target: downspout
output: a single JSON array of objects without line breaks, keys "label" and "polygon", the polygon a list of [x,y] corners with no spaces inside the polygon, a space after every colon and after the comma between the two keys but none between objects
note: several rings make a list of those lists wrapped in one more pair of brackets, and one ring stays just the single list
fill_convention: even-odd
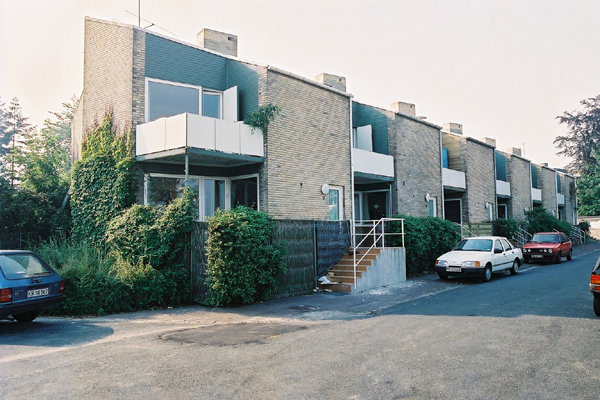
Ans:
[{"label": "downspout", "polygon": [[351,243],[353,249],[356,244],[355,241],[355,206],[354,202],[355,196],[354,171],[353,156],[354,143],[353,142],[353,122],[352,103],[352,99],[353,98],[349,97],[349,126],[350,148],[350,155],[351,177],[351,219],[350,223]]},{"label": "downspout", "polygon": [[439,137],[440,159],[440,166],[441,188],[441,213],[442,219],[446,220],[445,219],[445,195],[443,179],[443,153],[442,132],[440,128],[439,133]]}]

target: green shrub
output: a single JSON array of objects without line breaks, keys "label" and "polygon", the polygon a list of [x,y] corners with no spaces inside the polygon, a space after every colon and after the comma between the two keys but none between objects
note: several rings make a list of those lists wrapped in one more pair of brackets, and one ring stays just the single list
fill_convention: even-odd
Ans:
[{"label": "green shrub", "polygon": [[510,240],[516,235],[519,230],[519,225],[515,220],[511,219],[502,218],[498,218],[492,222],[493,230],[493,235],[506,237]]},{"label": "green shrub", "polygon": [[548,212],[546,209],[540,208],[535,208],[525,213],[528,225],[527,231],[532,234],[539,232],[544,232],[561,231],[568,235],[571,234],[572,227],[569,223],[559,220]]},{"label": "green shrub", "polygon": [[246,207],[237,207],[231,210],[219,211],[209,221],[208,233],[206,282],[208,289],[208,297],[205,304],[216,306],[228,304],[246,304],[267,299],[270,291],[276,283],[275,277],[285,271],[285,265],[283,249],[272,244],[271,239],[276,227],[273,221],[267,214],[255,211]]},{"label": "green shrub", "polygon": [[36,248],[36,252],[59,272],[64,280],[66,301],[58,307],[47,312],[56,315],[75,315],[79,316],[108,314],[121,312],[181,305],[188,301],[189,291],[189,273],[181,265],[168,267],[159,271],[144,263],[132,264],[117,256],[112,256],[104,250],[91,244],[53,240]]},{"label": "green shrub", "polygon": [[189,235],[191,230],[195,206],[193,192],[188,188],[184,188],[181,196],[165,207],[134,205],[109,222],[106,232],[106,242],[111,250],[119,254],[130,264],[147,263],[158,269],[164,268],[165,266],[181,263],[184,257],[185,250],[189,249],[190,241]]},{"label": "green shrub", "polygon": [[[460,238],[459,230],[457,226],[451,222],[440,218],[403,216],[401,215],[394,218],[405,218],[404,225],[407,275],[414,276],[432,271],[437,257],[453,248],[458,242]],[[393,221],[386,227],[386,231],[395,232],[401,232],[401,222]],[[390,236],[393,238],[391,242],[391,246],[401,246],[401,236]]]},{"label": "green shrub", "polygon": [[590,235],[590,231],[591,225],[589,221],[580,221],[578,225],[581,230],[588,236]]}]

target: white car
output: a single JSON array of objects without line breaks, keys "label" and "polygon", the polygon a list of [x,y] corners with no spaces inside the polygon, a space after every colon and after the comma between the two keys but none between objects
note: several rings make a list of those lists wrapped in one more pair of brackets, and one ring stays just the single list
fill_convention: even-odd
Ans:
[{"label": "white car", "polygon": [[479,278],[484,282],[490,281],[492,273],[498,271],[509,270],[512,276],[518,274],[520,265],[524,262],[522,249],[514,247],[505,237],[489,236],[483,236],[481,237],[472,237],[461,240],[453,250],[440,256],[436,261],[434,269],[441,279],[445,280],[450,276],[472,277]]}]

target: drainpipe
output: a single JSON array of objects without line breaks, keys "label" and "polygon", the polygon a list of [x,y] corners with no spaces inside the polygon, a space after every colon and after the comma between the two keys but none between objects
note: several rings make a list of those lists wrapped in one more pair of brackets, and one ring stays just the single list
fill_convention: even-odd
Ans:
[{"label": "drainpipe", "polygon": [[444,192],[443,173],[443,145],[442,141],[443,141],[441,128],[439,134],[439,139],[440,161],[440,166],[441,188],[441,218],[445,220],[445,196]]},{"label": "drainpipe", "polygon": [[354,205],[355,199],[354,171],[353,156],[353,150],[354,146],[353,139],[353,126],[352,99],[350,96],[349,101],[349,125],[350,147],[350,153],[351,175],[351,219],[350,223],[351,243],[353,249],[356,245],[355,240],[355,203]]}]

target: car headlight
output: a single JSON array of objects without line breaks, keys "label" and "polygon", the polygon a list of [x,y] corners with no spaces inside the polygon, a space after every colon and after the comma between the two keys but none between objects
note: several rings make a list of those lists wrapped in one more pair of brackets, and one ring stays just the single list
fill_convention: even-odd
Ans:
[{"label": "car headlight", "polygon": [[463,262],[462,263],[462,267],[480,267],[480,265],[481,265],[479,261],[465,261]]},{"label": "car headlight", "polygon": [[522,250],[524,250],[524,252],[526,252],[526,253],[531,251],[531,250],[527,248]]},{"label": "car headlight", "polygon": [[436,260],[436,265],[445,266],[449,265],[448,264],[448,261],[444,260]]}]

